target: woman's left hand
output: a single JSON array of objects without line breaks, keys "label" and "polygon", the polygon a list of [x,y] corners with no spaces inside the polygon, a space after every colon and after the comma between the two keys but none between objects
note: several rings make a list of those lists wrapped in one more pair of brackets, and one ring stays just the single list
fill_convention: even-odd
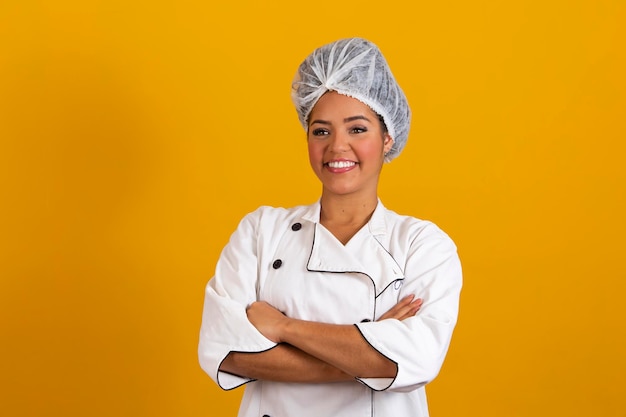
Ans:
[{"label": "woman's left hand", "polygon": [[381,321],[387,319],[396,319],[401,321],[407,318],[415,316],[421,308],[423,301],[421,298],[415,298],[413,294],[406,296],[402,299],[393,307],[388,311],[383,314],[377,321]]},{"label": "woman's left hand", "polygon": [[282,343],[281,336],[283,327],[288,323],[289,318],[268,303],[261,301],[250,304],[246,311],[249,320],[257,329],[257,330],[267,338],[276,343]]}]

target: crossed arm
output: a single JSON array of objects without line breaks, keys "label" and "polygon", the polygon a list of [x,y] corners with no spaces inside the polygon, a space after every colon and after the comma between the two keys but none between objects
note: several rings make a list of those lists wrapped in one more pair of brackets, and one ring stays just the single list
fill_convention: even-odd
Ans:
[{"label": "crossed arm", "polygon": [[[394,378],[397,372],[397,365],[374,349],[362,336],[356,326],[328,324],[289,318],[270,305],[264,302],[255,302],[247,308],[248,319],[265,337],[279,344],[268,351],[254,353],[230,352],[219,367],[221,371],[256,379],[289,382],[335,382],[352,380],[356,377],[366,378],[383,377]],[[414,316],[421,307],[423,301],[410,295],[401,300],[378,320],[393,319],[402,320]]]}]

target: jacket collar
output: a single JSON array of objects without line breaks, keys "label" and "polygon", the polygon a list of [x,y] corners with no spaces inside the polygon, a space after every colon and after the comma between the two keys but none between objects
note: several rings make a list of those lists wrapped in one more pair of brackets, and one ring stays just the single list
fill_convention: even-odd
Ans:
[{"label": "jacket collar", "polygon": [[[371,234],[377,236],[386,234],[387,228],[386,229],[385,215],[386,209],[379,198],[377,205],[367,225],[368,228]],[[302,219],[308,221],[319,224],[321,212],[321,203],[319,200],[315,203],[307,206],[302,216]]]},{"label": "jacket collar", "polygon": [[310,256],[306,266],[309,271],[344,273],[349,272],[361,273],[369,277],[375,286],[377,295],[395,281],[404,279],[403,271],[393,257],[382,244],[380,237],[387,233],[385,214],[386,210],[379,199],[378,204],[367,225],[355,235],[351,241],[345,246],[340,242],[326,229],[319,223],[320,213],[320,206],[319,202],[308,207],[302,217],[303,220],[313,222],[315,229]]}]

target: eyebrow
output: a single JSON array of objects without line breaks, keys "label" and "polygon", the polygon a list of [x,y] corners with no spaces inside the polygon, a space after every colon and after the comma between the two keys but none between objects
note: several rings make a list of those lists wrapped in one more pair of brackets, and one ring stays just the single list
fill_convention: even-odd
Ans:
[{"label": "eyebrow", "polygon": [[[348,123],[357,120],[363,120],[367,121],[371,123],[370,119],[363,115],[356,115],[354,116],[348,117],[343,119],[343,123]],[[310,125],[312,125],[316,123],[326,125],[328,125],[332,124],[328,121],[319,119],[318,119],[311,121]]]}]

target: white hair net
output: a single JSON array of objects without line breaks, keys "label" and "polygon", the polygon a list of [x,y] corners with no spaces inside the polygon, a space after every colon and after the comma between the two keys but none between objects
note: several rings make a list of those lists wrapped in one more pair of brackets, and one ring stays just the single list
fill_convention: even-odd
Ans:
[{"label": "white hair net", "polygon": [[308,131],[308,118],[314,106],[322,95],[328,91],[332,91],[355,98],[367,105],[382,118],[394,143],[384,159],[388,162],[400,154],[407,141],[411,115],[406,97],[394,78],[384,57],[376,45],[367,40],[359,38],[351,38],[339,40],[316,49],[302,62],[297,71],[292,86],[291,96],[296,108],[301,125]]}]

